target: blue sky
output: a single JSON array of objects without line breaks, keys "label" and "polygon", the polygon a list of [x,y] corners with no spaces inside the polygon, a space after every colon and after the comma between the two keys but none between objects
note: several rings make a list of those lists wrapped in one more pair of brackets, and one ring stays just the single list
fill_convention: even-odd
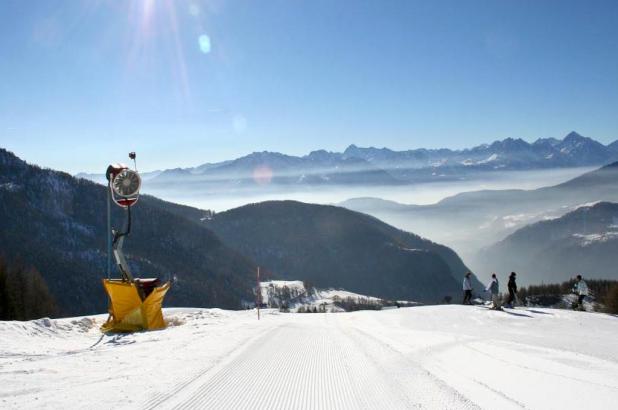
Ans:
[{"label": "blue sky", "polygon": [[3,0],[0,4],[0,144],[31,162],[75,173],[79,171],[102,172],[109,161],[124,160],[129,149],[138,151],[141,169],[172,168],[228,159],[255,151],[270,150],[299,155],[320,148],[340,151],[350,144],[397,148],[442,147],[461,148],[508,137],[562,137],[572,129],[606,143],[618,139],[618,1],[421,1],[283,0],[266,1],[140,0],[37,1]]}]

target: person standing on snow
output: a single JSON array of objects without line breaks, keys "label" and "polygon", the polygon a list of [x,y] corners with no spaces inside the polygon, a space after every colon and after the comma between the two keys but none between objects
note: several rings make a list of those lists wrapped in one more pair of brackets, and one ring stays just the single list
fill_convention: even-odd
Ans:
[{"label": "person standing on snow", "polygon": [[492,303],[492,309],[497,310],[501,309],[500,308],[498,299],[499,297],[499,282],[495,273],[492,273],[492,278],[485,290],[486,292],[490,292]]},{"label": "person standing on snow", "polygon": [[584,311],[584,307],[583,303],[584,299],[588,294],[588,287],[586,283],[583,279],[581,275],[577,275],[576,280],[574,287],[574,291],[578,296],[578,301],[576,307],[576,309]]},{"label": "person standing on snow", "polygon": [[469,272],[465,274],[463,281],[463,288],[464,294],[463,303],[464,305],[469,304],[473,304],[471,303],[472,295],[472,286],[470,278],[471,274],[471,272]]},{"label": "person standing on snow", "polygon": [[508,283],[507,288],[508,286],[509,296],[506,304],[509,308],[513,308],[513,304],[516,299],[517,289],[516,278],[516,274],[515,272],[511,272]]}]

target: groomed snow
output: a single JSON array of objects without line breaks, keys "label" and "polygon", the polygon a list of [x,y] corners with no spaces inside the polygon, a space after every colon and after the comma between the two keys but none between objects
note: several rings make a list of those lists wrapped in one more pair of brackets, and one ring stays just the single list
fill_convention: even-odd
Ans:
[{"label": "groomed snow", "polygon": [[102,336],[98,329],[104,316],[23,322],[0,322],[0,408],[101,409],[117,408],[284,409],[316,408],[321,409],[479,408],[496,409],[553,409],[612,408],[618,401],[618,317],[609,315],[535,308],[494,312],[478,306],[428,306],[391,310],[328,314],[285,314],[267,309],[258,323],[255,311],[226,311],[215,309],[165,309],[165,315],[172,325],[166,330],[131,334]]}]

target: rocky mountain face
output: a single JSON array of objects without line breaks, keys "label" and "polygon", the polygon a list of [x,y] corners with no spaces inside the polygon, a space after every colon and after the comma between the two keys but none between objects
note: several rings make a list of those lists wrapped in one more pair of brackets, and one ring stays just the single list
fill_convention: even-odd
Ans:
[{"label": "rocky mountain face", "polygon": [[579,274],[589,278],[602,279],[618,279],[618,216],[618,203],[600,202],[594,204],[583,206],[558,218],[534,223],[518,230],[501,241],[483,250],[479,255],[479,261],[489,266],[507,265],[516,270],[530,283],[551,283],[565,281]]},{"label": "rocky mountain face", "polygon": [[239,252],[250,257],[260,265],[267,268],[278,279],[300,279],[308,281],[319,287],[334,287],[390,299],[403,299],[427,302],[438,302],[448,295],[459,297],[461,290],[461,280],[467,268],[456,254],[449,248],[395,228],[367,215],[332,206],[314,205],[291,201],[271,201],[245,206],[218,214],[206,224],[226,242]]}]

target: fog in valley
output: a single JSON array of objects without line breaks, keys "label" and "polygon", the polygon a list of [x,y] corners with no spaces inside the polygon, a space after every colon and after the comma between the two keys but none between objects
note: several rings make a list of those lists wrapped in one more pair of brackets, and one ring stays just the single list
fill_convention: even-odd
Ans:
[{"label": "fog in valley", "polygon": [[374,198],[406,204],[422,205],[433,204],[447,197],[464,192],[483,190],[522,189],[531,189],[558,184],[580,175],[596,167],[579,167],[575,168],[525,171],[500,171],[488,172],[471,175],[456,181],[432,182],[403,185],[324,185],[312,186],[304,185],[256,184],[236,186],[231,180],[228,184],[208,185],[171,183],[167,185],[159,183],[155,185],[145,179],[143,192],[169,201],[220,212],[247,204],[271,200],[295,200],[309,203],[326,204],[337,204],[352,198]]}]

